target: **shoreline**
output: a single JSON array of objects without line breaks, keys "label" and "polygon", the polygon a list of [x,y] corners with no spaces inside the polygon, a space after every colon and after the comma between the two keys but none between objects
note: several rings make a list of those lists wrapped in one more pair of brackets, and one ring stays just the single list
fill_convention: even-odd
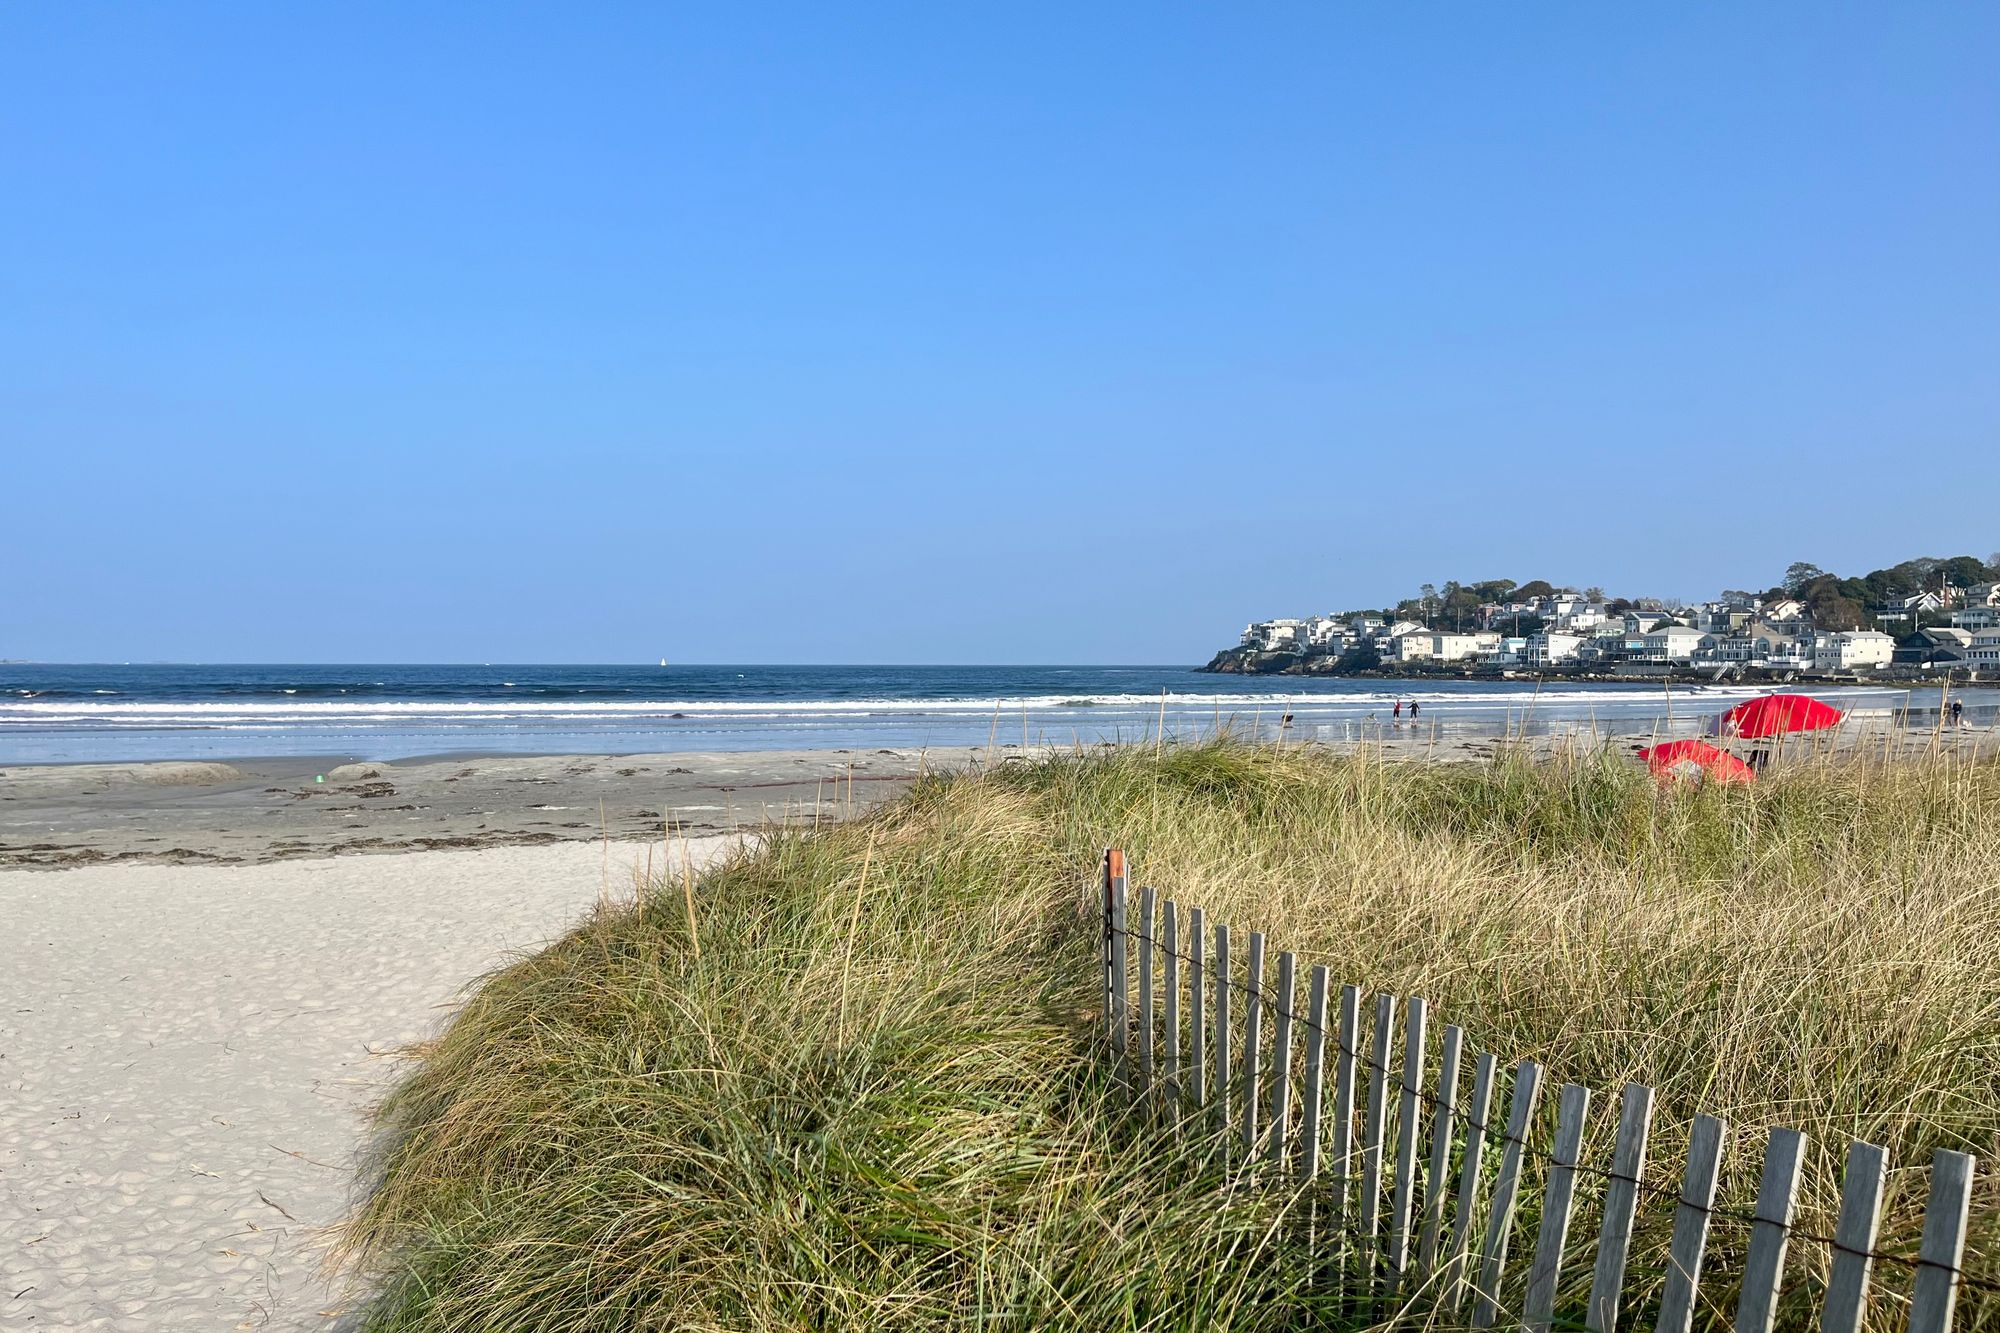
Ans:
[{"label": "shoreline", "polygon": [[[0,767],[0,868],[50,870],[124,864],[240,866],[349,855],[589,843],[642,843],[842,820],[902,794],[925,771],[982,771],[1054,752],[1051,747],[1009,744],[987,747],[722,751],[657,754],[462,755],[383,763],[275,758]],[[1396,762],[1481,763],[1522,744],[1539,754],[1601,748],[1628,756],[1652,741],[1704,734],[1701,714],[1642,725],[1587,719],[1518,720],[1519,726],[1472,724],[1427,713],[1400,723],[1381,716],[1338,725],[1281,722],[1275,742],[1342,752],[1365,749]],[[1981,724],[1960,729],[1902,726],[1871,717],[1813,742],[1813,752],[1909,754],[1938,748],[1979,758],[2000,751],[2000,731]],[[1169,734],[1176,743],[1204,737]]]},{"label": "shoreline", "polygon": [[240,865],[341,855],[586,842],[656,842],[662,838],[724,834],[765,825],[842,818],[899,794],[925,770],[986,768],[1022,753],[1014,745],[993,751],[869,749],[608,755],[498,756],[484,753],[386,763],[278,758],[9,766],[0,769],[0,866],[52,869],[127,863]]}]

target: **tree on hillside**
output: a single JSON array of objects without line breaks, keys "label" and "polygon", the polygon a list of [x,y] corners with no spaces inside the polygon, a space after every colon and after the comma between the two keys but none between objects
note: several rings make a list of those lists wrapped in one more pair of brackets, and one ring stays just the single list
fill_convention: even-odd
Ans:
[{"label": "tree on hillside", "polygon": [[1483,599],[1474,591],[1455,582],[1447,582],[1442,591],[1441,617],[1450,622],[1452,628],[1461,632],[1477,622],[1479,608]]},{"label": "tree on hillside", "polygon": [[1512,580],[1498,579],[1475,582],[1469,585],[1470,590],[1483,601],[1497,602],[1507,598],[1513,593],[1517,585]]},{"label": "tree on hillside", "polygon": [[1816,580],[1827,577],[1826,572],[1816,565],[1809,562],[1799,561],[1788,566],[1785,572],[1782,585],[1786,593],[1798,597],[1805,588]]},{"label": "tree on hillside", "polygon": [[1992,561],[1982,562],[1974,557],[1962,555],[1942,559],[1937,562],[1937,574],[1955,587],[1964,588],[1975,584],[2000,580],[2000,571],[1996,571]]},{"label": "tree on hillside", "polygon": [[1553,595],[1556,590],[1552,584],[1543,580],[1535,580],[1515,587],[1512,594],[1515,600],[1524,601]]},{"label": "tree on hillside", "polygon": [[1797,589],[1795,594],[1804,604],[1817,628],[1832,630],[1862,629],[1867,623],[1867,605],[1842,591],[1844,583],[1851,588],[1857,581],[1843,581],[1824,573]]},{"label": "tree on hillside", "polygon": [[1602,603],[1605,599],[1605,590],[1599,586],[1591,586],[1584,590],[1583,595],[1587,601],[1594,603]]}]

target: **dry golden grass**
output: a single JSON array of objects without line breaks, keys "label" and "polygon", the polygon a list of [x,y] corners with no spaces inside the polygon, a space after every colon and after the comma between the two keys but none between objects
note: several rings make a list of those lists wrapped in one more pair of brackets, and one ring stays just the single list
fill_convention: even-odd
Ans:
[{"label": "dry golden grass", "polygon": [[[1478,1049],[1534,1058],[1600,1092],[1592,1150],[1602,1160],[1615,1089],[1629,1078],[1660,1089],[1652,1175],[1674,1179],[1689,1116],[1707,1110],[1736,1124],[1724,1204],[1747,1206],[1766,1127],[1787,1124],[1812,1134],[1801,1222],[1829,1231],[1846,1140],[1859,1135],[1893,1150],[1887,1249],[1912,1250],[1928,1151],[1942,1145],[1995,1156],[2000,1101],[2000,767],[1943,759],[1923,764],[1811,763],[1747,788],[1660,792],[1626,762],[1604,754],[1445,767],[1222,742],[1064,759],[923,784],[905,801],[815,837],[775,832],[762,850],[702,877],[695,896],[699,959],[679,886],[600,920],[488,983],[385,1110],[382,1179],[349,1232],[358,1256],[386,1281],[374,1326],[399,1329],[848,1328],[1293,1328],[1364,1323],[1314,1279],[1321,1260],[1282,1191],[1223,1189],[1228,1165],[1205,1139],[1162,1137],[1130,1114],[1095,1056],[1095,859],[1106,844],[1129,851],[1135,877],[1373,990],[1422,995]],[[1784,1321],[1804,1327],[1823,1253],[1798,1245]],[[1973,1269],[1990,1273],[2000,1212],[1990,1182],[1976,1196]],[[1723,1227],[1706,1296],[1725,1318],[1740,1235]],[[1642,1308],[1666,1218],[1649,1202],[1634,1272]],[[2000,1315],[1977,1293],[1962,1305],[1961,1327]],[[1908,1280],[1884,1269],[1884,1313]],[[1595,1228],[1588,1188],[1576,1236]]]}]

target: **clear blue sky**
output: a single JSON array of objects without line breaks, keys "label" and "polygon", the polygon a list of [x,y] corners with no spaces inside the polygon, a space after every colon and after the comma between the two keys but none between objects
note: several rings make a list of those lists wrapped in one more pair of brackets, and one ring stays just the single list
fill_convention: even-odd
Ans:
[{"label": "clear blue sky", "polygon": [[0,657],[84,660],[1188,661],[1232,640],[1245,619],[1393,600],[1426,580],[1541,577],[1659,596],[1773,582],[1794,558],[1853,573],[1908,557],[2000,547],[2000,5],[1331,5],[8,5],[0,22]]}]

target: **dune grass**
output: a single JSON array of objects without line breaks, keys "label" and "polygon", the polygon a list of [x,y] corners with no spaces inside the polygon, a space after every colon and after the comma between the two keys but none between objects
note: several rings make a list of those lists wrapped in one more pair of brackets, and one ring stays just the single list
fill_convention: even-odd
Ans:
[{"label": "dune grass", "polygon": [[[1143,880],[1374,990],[1423,995],[1479,1049],[1534,1058],[1607,1097],[1629,1078],[1660,1089],[1653,1171],[1673,1179],[1694,1112],[1725,1114],[1736,1124],[1724,1203],[1748,1206],[1765,1127],[1784,1123],[1812,1134],[1801,1222],[1829,1232],[1847,1139],[1887,1144],[1896,1168],[1922,1167],[1938,1145],[1994,1156],[2000,1142],[2000,767],[1956,762],[1807,764],[1750,787],[1660,792],[1626,761],[1608,754],[1505,758],[1494,765],[1411,764],[1222,742],[1071,757],[922,782],[903,800],[816,835],[773,829],[758,849],[702,876],[689,899],[667,884],[489,979],[383,1108],[380,1178],[348,1230],[353,1256],[382,1283],[373,1329],[1286,1329],[1364,1324],[1316,1277],[1325,1245],[1284,1190],[1225,1188],[1228,1166],[1207,1137],[1163,1135],[1141,1120],[1097,1058],[1096,857],[1121,845]],[[1924,1175],[1893,1171],[1884,1246],[1913,1252]],[[1976,1196],[1972,1268],[1990,1273],[2000,1214],[1990,1182]],[[1824,1256],[1797,1246],[1788,1322],[1799,1322]],[[1663,1218],[1644,1213],[1635,1280],[1642,1305]],[[1961,1327],[1993,1320],[1993,1305],[1975,1292],[1962,1304]],[[1590,1151],[1603,1155],[1612,1112],[1600,1109]],[[1908,1280],[1884,1269],[1885,1310]],[[1733,1302],[1725,1284],[1709,1293],[1721,1318]],[[1741,1248],[1724,1227],[1717,1258]]]}]

